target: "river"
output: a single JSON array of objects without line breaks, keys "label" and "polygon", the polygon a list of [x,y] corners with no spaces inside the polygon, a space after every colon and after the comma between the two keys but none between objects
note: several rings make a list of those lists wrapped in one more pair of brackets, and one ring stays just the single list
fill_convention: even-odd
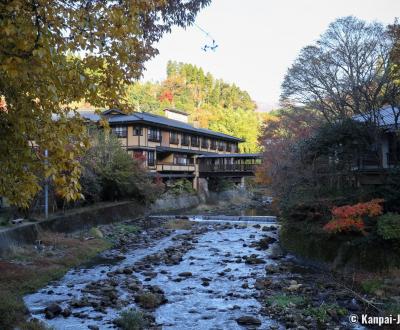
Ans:
[{"label": "river", "polygon": [[[265,311],[260,303],[260,284],[271,281],[265,277],[266,270],[278,269],[280,261],[274,255],[277,249],[277,227],[269,224],[213,222],[195,223],[192,230],[174,230],[163,238],[153,240],[144,248],[124,248],[122,260],[108,256],[122,254],[120,250],[107,251],[99,261],[69,271],[63,278],[32,294],[25,297],[25,303],[33,317],[56,329],[112,329],[116,327],[115,322],[121,312],[130,308],[147,307],[140,303],[137,297],[150,292],[161,299],[156,305],[144,310],[152,315],[153,323],[149,328],[182,330],[187,329],[243,329],[243,327],[254,329],[284,329],[297,320],[282,321],[282,316],[279,322]],[[46,307],[54,304],[64,312],[49,316],[44,313]],[[279,279],[280,274],[272,276],[280,282],[296,287],[297,283],[293,277]],[[310,325],[315,323],[314,319],[307,320],[304,316],[301,320]],[[340,321],[337,321],[341,328],[353,328]],[[262,248],[254,242],[268,241]],[[242,214],[261,214],[255,211],[247,211]]]}]

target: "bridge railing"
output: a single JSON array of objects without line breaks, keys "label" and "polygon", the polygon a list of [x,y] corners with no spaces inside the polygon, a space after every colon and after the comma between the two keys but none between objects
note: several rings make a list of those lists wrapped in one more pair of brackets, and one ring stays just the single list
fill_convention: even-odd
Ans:
[{"label": "bridge railing", "polygon": [[199,172],[254,172],[256,164],[200,164],[199,167]]}]

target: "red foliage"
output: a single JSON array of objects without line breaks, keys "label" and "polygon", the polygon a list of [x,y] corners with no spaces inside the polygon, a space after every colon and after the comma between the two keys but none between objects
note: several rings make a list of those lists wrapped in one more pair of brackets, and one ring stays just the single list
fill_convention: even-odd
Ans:
[{"label": "red foliage", "polygon": [[133,158],[141,164],[142,164],[146,161],[146,157],[143,153],[143,152],[138,151],[140,152],[134,152],[133,154]]},{"label": "red foliage", "polygon": [[332,220],[324,226],[324,230],[330,233],[336,233],[349,231],[354,230],[365,234],[365,224],[363,218],[367,216],[369,217],[373,217],[381,215],[383,211],[382,204],[384,200],[382,199],[374,199],[370,201],[365,203],[358,203],[354,205],[347,205],[340,207],[334,207],[331,212],[332,212]]},{"label": "red foliage", "polygon": [[161,102],[166,101],[170,102],[170,104],[173,100],[173,93],[171,91],[167,90],[164,91],[160,94],[159,99]]}]

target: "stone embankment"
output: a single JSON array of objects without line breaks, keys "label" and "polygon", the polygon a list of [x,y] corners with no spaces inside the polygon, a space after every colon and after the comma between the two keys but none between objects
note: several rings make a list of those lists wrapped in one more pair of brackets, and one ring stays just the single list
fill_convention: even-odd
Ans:
[{"label": "stone embankment", "polygon": [[149,214],[166,212],[177,210],[183,211],[187,209],[192,209],[211,201],[215,209],[215,204],[219,205],[223,210],[228,202],[237,208],[245,204],[243,201],[248,199],[249,195],[245,190],[239,189],[233,189],[235,190],[212,194],[207,201],[202,197],[195,194],[191,194],[176,196],[166,195],[160,198],[150,205],[146,206],[134,201],[129,201],[110,203],[101,203],[77,209],[70,210],[64,214],[53,215],[50,219],[41,221],[28,222],[8,228],[0,229],[0,255],[7,251],[15,246],[30,244],[34,244],[38,238],[41,231],[48,231],[68,233],[80,230],[87,230],[95,226],[110,223],[114,223],[130,219],[142,217]]}]

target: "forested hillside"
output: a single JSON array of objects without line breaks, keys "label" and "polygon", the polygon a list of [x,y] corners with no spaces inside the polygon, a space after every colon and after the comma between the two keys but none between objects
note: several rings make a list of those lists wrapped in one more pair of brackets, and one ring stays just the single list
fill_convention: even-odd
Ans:
[{"label": "forested hillside", "polygon": [[209,73],[205,73],[202,69],[190,64],[179,63],[170,61],[167,65],[167,78],[159,83],[138,83],[128,87],[128,101],[138,111],[143,111],[163,115],[163,109],[170,107],[176,108],[189,113],[191,123],[203,127],[240,137],[247,141],[241,145],[241,152],[255,152],[259,150],[257,141],[261,126],[261,116],[255,112],[255,105],[247,92],[242,90],[234,84],[228,84],[222,80],[216,79]]}]

